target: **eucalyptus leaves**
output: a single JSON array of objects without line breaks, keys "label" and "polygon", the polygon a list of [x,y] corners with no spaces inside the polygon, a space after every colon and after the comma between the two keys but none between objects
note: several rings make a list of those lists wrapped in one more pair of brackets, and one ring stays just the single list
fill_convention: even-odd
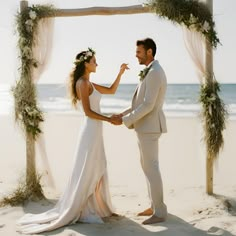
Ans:
[{"label": "eucalyptus leaves", "polygon": [[33,69],[38,67],[38,63],[33,54],[33,48],[37,35],[37,29],[38,23],[42,18],[47,17],[53,16],[55,11],[51,5],[33,5],[32,7],[28,7],[21,12],[17,13],[16,18],[16,26],[17,32],[19,36],[18,41],[19,56],[21,63],[19,70],[20,74],[20,79],[16,83],[12,90],[15,100],[15,116],[16,120],[20,122],[25,132],[30,133],[35,140],[37,136],[41,131],[39,125],[43,120],[43,116],[42,111],[38,108],[36,98],[36,90],[32,80]]},{"label": "eucalyptus leaves", "polygon": [[215,30],[215,24],[212,18],[211,14],[204,3],[194,0],[149,0],[147,4],[144,4],[148,7],[161,17],[166,18],[174,23],[184,25],[191,30],[195,30],[199,32],[211,43],[212,47],[216,48],[218,43],[220,43],[219,39]]},{"label": "eucalyptus leaves", "polygon": [[227,112],[225,105],[218,95],[220,91],[220,87],[217,81],[213,80],[212,82],[208,82],[201,86],[200,101],[203,107],[202,115],[204,119],[205,139],[207,146],[207,152],[209,158],[217,158],[219,153],[220,148],[222,148],[224,142],[222,133],[225,128],[226,124],[226,120]]}]

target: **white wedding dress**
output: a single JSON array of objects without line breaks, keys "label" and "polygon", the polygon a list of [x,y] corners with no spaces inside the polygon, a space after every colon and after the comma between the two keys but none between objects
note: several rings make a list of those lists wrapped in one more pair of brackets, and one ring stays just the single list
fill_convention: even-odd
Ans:
[{"label": "white wedding dress", "polygon": [[[77,145],[72,172],[65,190],[55,207],[49,211],[39,214],[25,214],[17,223],[19,232],[26,234],[32,234],[46,231],[50,231],[66,225],[76,223],[77,221],[89,223],[103,223],[102,217],[112,216],[111,215],[113,211],[110,196],[106,164],[106,160],[103,140],[102,121],[89,118],[85,116],[84,119],[84,123],[80,135],[79,143]],[[101,95],[93,86],[93,91],[89,98],[91,109],[100,114],[100,103]]]}]

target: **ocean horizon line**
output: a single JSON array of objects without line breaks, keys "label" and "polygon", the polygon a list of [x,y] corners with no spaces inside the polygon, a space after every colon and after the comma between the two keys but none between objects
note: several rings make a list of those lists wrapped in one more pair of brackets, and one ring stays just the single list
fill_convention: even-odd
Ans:
[{"label": "ocean horizon line", "polygon": [[[202,85],[199,83],[174,83],[172,82],[168,83],[167,81],[167,85]],[[36,83],[36,85],[64,85],[68,83],[57,82],[59,83],[47,83],[43,82],[45,83],[38,82],[40,83]],[[0,83],[0,87],[8,86],[12,86],[16,83]],[[226,85],[236,85],[236,82],[233,82],[221,83],[218,81],[219,84]],[[138,83],[122,83],[121,81],[120,85],[135,85],[139,83],[138,79],[137,82]],[[110,83],[99,83],[97,84],[108,85],[112,83],[112,82]],[[93,82],[95,81],[90,81]]]}]

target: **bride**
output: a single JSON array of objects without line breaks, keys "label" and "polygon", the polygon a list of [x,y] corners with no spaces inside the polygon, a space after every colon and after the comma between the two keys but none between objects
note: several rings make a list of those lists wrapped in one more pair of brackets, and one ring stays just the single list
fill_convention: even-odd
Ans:
[{"label": "bride", "polygon": [[119,84],[121,77],[125,70],[129,69],[126,63],[122,64],[116,79],[110,87],[103,86],[90,82],[90,73],[96,72],[97,64],[94,51],[89,47],[87,51],[83,51],[76,56],[75,66],[70,75],[69,86],[72,103],[75,107],[80,106],[84,112],[84,122],[80,134],[79,141],[76,148],[73,167],[71,173],[66,189],[53,209],[40,214],[25,214],[17,223],[19,231],[25,234],[33,234],[53,230],[66,225],[78,222],[95,223],[103,223],[103,218],[111,216],[113,212],[109,191],[106,161],[103,142],[102,121],[106,121],[111,123],[116,124],[116,120],[112,117],[102,115],[100,111],[100,104],[101,94],[114,94]]}]

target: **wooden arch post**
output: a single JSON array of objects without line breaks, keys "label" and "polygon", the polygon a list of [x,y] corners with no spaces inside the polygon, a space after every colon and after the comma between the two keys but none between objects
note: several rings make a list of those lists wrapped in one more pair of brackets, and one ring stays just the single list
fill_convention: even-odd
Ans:
[{"label": "wooden arch post", "polygon": [[[206,77],[207,80],[206,83],[212,83],[213,81],[213,50],[211,45],[209,41],[207,40],[206,39],[205,48],[205,59]],[[206,190],[207,194],[212,195],[213,193],[213,165],[215,157],[211,156],[208,154],[207,153],[206,160]],[[213,0],[206,0],[206,4],[211,14],[213,13]]]},{"label": "wooden arch post", "polygon": [[[26,172],[26,186],[29,187],[30,187],[32,183],[36,183],[37,175],[36,177],[36,173],[35,156],[36,156],[35,149],[35,141],[32,134],[27,132],[26,133]],[[20,10],[21,12],[25,10],[28,6],[28,1],[21,1],[20,4]]]}]

